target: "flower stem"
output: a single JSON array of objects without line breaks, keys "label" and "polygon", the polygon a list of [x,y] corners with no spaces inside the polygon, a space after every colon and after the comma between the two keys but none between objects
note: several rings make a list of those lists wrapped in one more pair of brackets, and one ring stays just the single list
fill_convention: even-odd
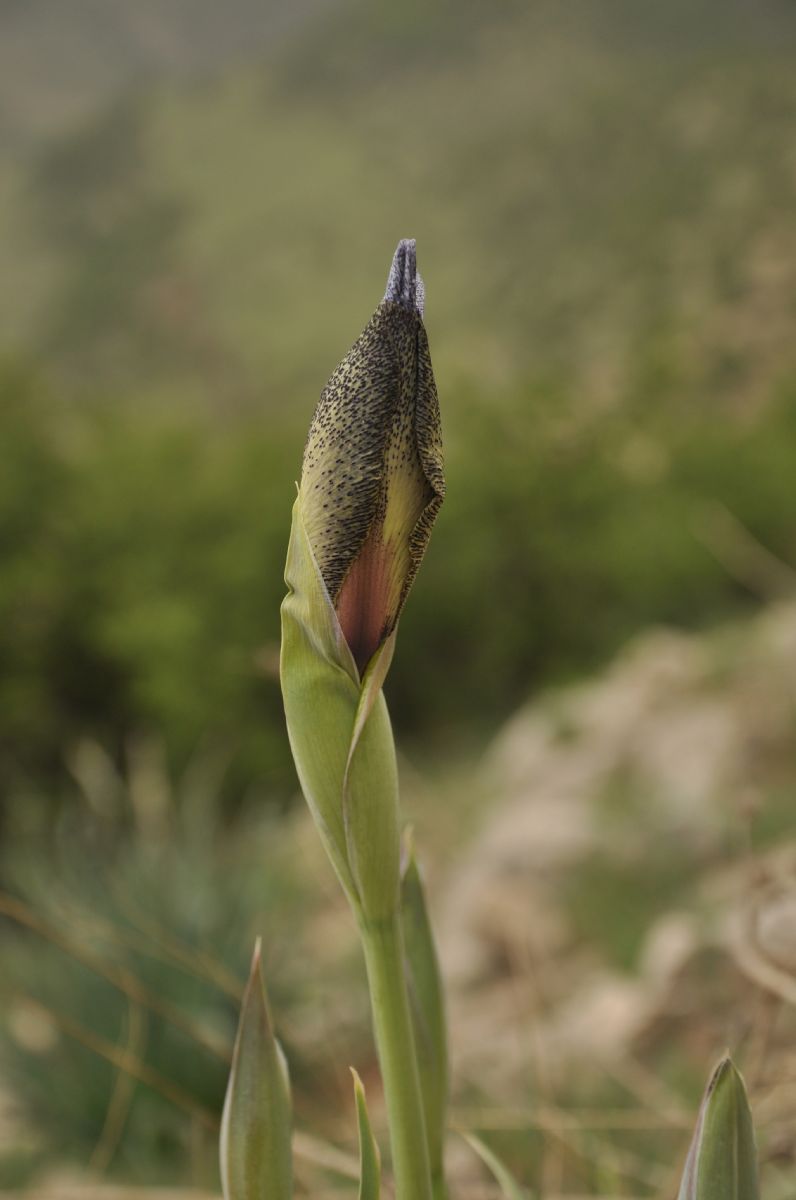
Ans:
[{"label": "flower stem", "polygon": [[374,1032],[381,1070],[390,1130],[396,1200],[433,1200],[423,1107],[404,970],[403,937],[399,914],[384,920],[372,921],[362,917],[360,926],[370,992]]}]

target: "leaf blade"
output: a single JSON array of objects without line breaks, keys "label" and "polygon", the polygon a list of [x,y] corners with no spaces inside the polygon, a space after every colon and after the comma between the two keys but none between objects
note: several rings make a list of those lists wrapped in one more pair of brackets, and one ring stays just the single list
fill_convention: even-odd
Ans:
[{"label": "leaf blade", "polygon": [[353,1080],[358,1123],[360,1163],[360,1177],[359,1200],[379,1200],[380,1194],[381,1161],[379,1149],[371,1129],[364,1087],[358,1073],[351,1067]]},{"label": "leaf blade", "polygon": [[405,855],[401,881],[401,909],[405,949],[407,982],[423,1102],[430,1162],[436,1195],[444,1195],[443,1152],[449,1087],[447,1033],[443,988],[437,954],[425,899],[425,891],[410,836],[406,836],[404,844]]},{"label": "leaf blade", "polygon": [[704,1094],[683,1174],[678,1200],[759,1200],[759,1189],[754,1127],[743,1080],[729,1056],[725,1056],[714,1070]]},{"label": "leaf blade", "polygon": [[292,1195],[291,1104],[286,1064],[273,1033],[261,967],[261,952],[259,938],[253,955],[249,979],[245,990],[222,1118],[220,1141],[220,1161],[222,1188],[225,1200],[289,1200]]}]

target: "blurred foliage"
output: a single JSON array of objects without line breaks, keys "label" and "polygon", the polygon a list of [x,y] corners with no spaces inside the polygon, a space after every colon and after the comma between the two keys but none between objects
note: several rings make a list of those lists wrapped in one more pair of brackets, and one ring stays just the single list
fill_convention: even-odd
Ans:
[{"label": "blurred foliage", "polygon": [[[139,1181],[163,1183],[183,1178],[187,1161],[210,1181],[216,1180],[217,1135],[247,959],[257,931],[267,932],[266,973],[301,1104],[308,1085],[306,1061],[282,1017],[307,990],[295,937],[311,909],[310,890],[294,863],[295,844],[277,822],[242,820],[234,837],[220,828],[212,782],[213,764],[204,760],[171,791],[153,746],[139,752],[131,786],[109,787],[108,765],[98,747],[86,744],[80,773],[89,795],[58,818],[48,846],[18,833],[0,865],[11,892],[0,891],[4,970],[0,1006],[2,1076],[35,1139],[31,1152],[0,1161],[0,1184],[31,1173],[41,1165],[40,1142],[54,1158]],[[131,1073],[107,1057],[114,1052],[131,1065]],[[316,1101],[324,1095],[315,1079]]]},{"label": "blurred foliage", "polygon": [[[705,626],[777,594],[776,570],[758,570],[760,552],[796,564],[796,241],[793,222],[796,7],[784,0],[679,0],[657,7],[632,0],[368,4],[361,0],[307,0],[264,7],[250,0],[172,5],[80,2],[5,5],[0,17],[0,810],[5,831],[0,876],[50,921],[75,922],[101,953],[231,1038],[235,1003],[119,944],[131,920],[119,897],[146,899],[157,923],[243,977],[257,909],[291,912],[283,927],[294,942],[303,900],[289,872],[234,817],[284,806],[295,791],[277,684],[278,611],[294,481],[316,395],[374,307],[397,238],[416,235],[428,293],[427,322],[443,410],[449,492],[408,610],[387,690],[404,746],[416,738],[433,754],[465,742],[468,752],[530,692],[600,665],[628,636],[652,622]],[[53,1148],[87,1158],[106,1121],[114,1071],[64,1036],[36,1064],[7,1038],[4,1066]],[[116,990],[4,925],[2,1015],[13,1015],[12,987],[124,1044],[131,1015]],[[566,897],[574,924],[620,965],[634,964],[646,907],[627,919],[644,872],[612,872],[597,861]],[[179,1175],[191,1130],[158,1095],[137,1088],[114,1165],[127,1174]],[[203,815],[175,793],[162,835],[146,840],[123,797],[151,744],[164,747],[163,778],[202,779]],[[219,1105],[226,1073],[160,1019],[148,1015],[146,1058],[210,1108]],[[101,761],[90,821],[76,798]],[[289,954],[268,979],[292,1002]],[[785,784],[770,835],[787,827],[792,794]],[[738,557],[717,512],[758,551]],[[661,906],[669,901],[670,873],[653,864]],[[88,930],[88,915],[105,917],[117,940]],[[20,1150],[4,1182],[33,1165]]]},{"label": "blurred foliage", "polygon": [[[777,556],[796,558],[791,481],[796,462],[791,126],[795,10],[772,2],[753,20],[744,7],[679,3],[659,15],[613,0],[596,17],[592,6],[445,4],[400,9],[335,2],[268,43],[252,39],[248,57],[200,23],[195,45],[170,75],[156,53],[151,77],[123,47],[145,44],[133,16],[107,51],[131,86],[120,96],[89,73],[81,78],[83,114],[59,125],[52,96],[44,97],[38,135],[21,122],[0,191],[6,365],[0,378],[2,690],[0,697],[1,781],[46,779],[63,792],[63,764],[80,735],[96,736],[122,764],[129,737],[158,730],[176,768],[206,742],[227,753],[230,769],[221,794],[233,805],[253,786],[281,798],[293,789],[275,676],[281,573],[294,483],[315,395],[371,310],[397,236],[415,233],[428,286],[428,323],[443,406],[450,493],[410,607],[389,687],[392,710],[402,733],[455,739],[462,728],[494,725],[531,689],[591,667],[647,622],[706,623],[754,598],[754,583],[732,579],[700,539],[707,505],[721,503]],[[5,81],[20,108],[33,100],[13,71]],[[65,94],[68,59],[50,81]],[[198,60],[216,71],[190,80]],[[76,11],[76,38],[92,33]]]},{"label": "blurred foliage", "polygon": [[[284,797],[293,788],[277,680],[281,571],[300,444],[292,430],[245,417],[221,427],[208,412],[93,403],[65,407],[29,372],[6,366],[2,378],[0,531],[4,561],[0,594],[2,762],[5,782],[60,777],[73,744],[86,733],[99,739],[123,765],[130,736],[157,730],[164,737],[175,769],[206,743],[230,760],[222,794],[235,805],[250,787]],[[389,689],[395,719],[404,732],[455,736],[456,725],[498,721],[533,687],[598,663],[630,633],[651,622],[704,623],[751,599],[749,588],[734,580],[699,538],[708,503],[719,500],[764,544],[787,561],[796,555],[791,485],[796,461],[796,405],[792,387],[782,387],[756,422],[723,421],[691,404],[674,383],[662,404],[649,403],[647,387],[610,413],[580,413],[577,398],[560,388],[531,384],[484,400],[480,391],[459,392],[448,444],[449,497],[405,623]]]},{"label": "blurred foliage", "polygon": [[261,787],[277,778],[284,792],[287,757],[275,671],[281,579],[278,567],[293,489],[276,445],[260,431],[211,429],[197,414],[153,413],[144,421],[139,410],[89,406],[68,412],[43,395],[23,372],[7,368],[2,379],[1,444],[3,570],[0,597],[3,670],[0,699],[4,774],[18,779],[58,773],[71,746],[84,733],[94,734],[123,761],[127,735],[162,729],[175,763],[182,766],[205,738],[229,753],[237,796],[254,780]]}]

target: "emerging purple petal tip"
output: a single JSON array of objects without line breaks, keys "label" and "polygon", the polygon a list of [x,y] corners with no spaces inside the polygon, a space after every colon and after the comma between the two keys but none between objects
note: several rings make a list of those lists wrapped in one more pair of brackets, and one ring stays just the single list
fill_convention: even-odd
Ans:
[{"label": "emerging purple petal tip", "polygon": [[425,291],[422,278],[417,271],[416,262],[416,239],[401,239],[396,249],[390,269],[384,300],[398,304],[412,312],[417,312],[422,318],[424,311]]}]

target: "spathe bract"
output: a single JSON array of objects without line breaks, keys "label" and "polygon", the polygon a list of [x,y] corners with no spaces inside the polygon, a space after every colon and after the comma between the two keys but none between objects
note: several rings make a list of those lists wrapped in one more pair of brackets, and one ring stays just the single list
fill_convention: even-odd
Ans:
[{"label": "spathe bract", "polygon": [[416,269],[415,241],[403,240],[396,250],[384,299],[323,390],[307,439],[298,500],[306,533],[335,612],[360,673],[393,630],[423,556],[444,493],[439,406],[422,314],[424,291]]}]

